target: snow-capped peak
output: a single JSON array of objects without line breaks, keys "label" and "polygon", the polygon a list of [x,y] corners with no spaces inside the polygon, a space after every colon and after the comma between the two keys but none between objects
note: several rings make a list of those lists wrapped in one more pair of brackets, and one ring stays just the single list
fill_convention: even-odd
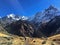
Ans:
[{"label": "snow-capped peak", "polygon": [[6,16],[9,18],[14,18],[16,16],[14,14],[10,14]]},{"label": "snow-capped peak", "polygon": [[10,14],[6,16],[8,17],[6,18],[12,18],[14,20],[20,20],[22,18],[19,16],[14,15],[16,14]]},{"label": "snow-capped peak", "polygon": [[29,18],[25,16],[19,16],[14,14],[10,14],[6,16],[8,17],[6,18],[12,18],[14,20],[21,20],[19,19],[23,20],[27,20]]},{"label": "snow-capped peak", "polygon": [[23,20],[27,20],[29,18],[25,16],[22,16],[21,19]]},{"label": "snow-capped peak", "polygon": [[52,6],[48,6],[50,7],[48,8],[44,11],[40,13],[38,12],[35,16],[33,20],[35,23],[41,22],[45,22],[43,23],[47,22],[51,21],[50,20],[56,16],[59,16],[60,15],[60,11],[58,9],[51,5]]}]

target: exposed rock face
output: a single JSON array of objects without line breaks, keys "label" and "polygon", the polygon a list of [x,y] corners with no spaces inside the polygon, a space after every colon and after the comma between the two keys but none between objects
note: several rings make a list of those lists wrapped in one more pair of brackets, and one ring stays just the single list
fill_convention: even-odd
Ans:
[{"label": "exposed rock face", "polygon": [[51,5],[52,6],[48,6],[50,7],[41,12],[37,12],[32,21],[34,24],[35,22],[35,24],[37,28],[40,24],[41,23],[47,23],[48,22],[56,16],[59,16],[60,15],[60,11],[58,9]]},{"label": "exposed rock face", "polygon": [[60,16],[56,16],[56,17],[52,19],[52,20],[47,23],[41,24],[38,29],[38,31],[41,31],[45,36],[49,36],[53,35],[57,32],[57,28],[58,30],[60,26]]},{"label": "exposed rock face", "polygon": [[0,24],[1,24],[5,27],[7,25],[11,24],[13,22],[20,20],[28,20],[28,17],[16,15],[14,14],[9,14],[9,15],[2,17],[0,17]]},{"label": "exposed rock face", "polygon": [[34,33],[34,29],[33,25],[32,25],[27,21],[19,20],[19,21],[11,23],[10,25],[6,26],[7,31],[10,33],[21,36],[28,36],[32,37]]},{"label": "exposed rock face", "polygon": [[2,27],[1,23],[0,25],[0,32],[2,33],[6,33],[7,35],[7,31],[3,28],[5,27]]}]

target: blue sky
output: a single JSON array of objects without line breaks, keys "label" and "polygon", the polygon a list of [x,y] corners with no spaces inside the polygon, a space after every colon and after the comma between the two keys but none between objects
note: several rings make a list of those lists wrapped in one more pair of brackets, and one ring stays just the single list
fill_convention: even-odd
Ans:
[{"label": "blue sky", "polygon": [[31,16],[37,13],[38,12],[39,12],[45,9],[46,8],[47,8],[51,5],[52,5],[58,8],[59,10],[60,8],[60,0],[0,0],[0,16],[3,16],[13,13],[17,15],[18,15]]}]

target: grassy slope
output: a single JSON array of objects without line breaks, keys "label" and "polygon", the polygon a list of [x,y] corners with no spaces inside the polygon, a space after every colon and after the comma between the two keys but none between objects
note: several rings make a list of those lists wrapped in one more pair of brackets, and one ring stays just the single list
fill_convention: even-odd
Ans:
[{"label": "grassy slope", "polygon": [[[54,36],[52,36],[46,39],[41,39],[41,38],[30,38],[30,37],[26,37],[26,41],[24,37],[15,36],[15,35],[6,35],[6,34],[0,33],[0,45],[53,45],[54,44],[54,45],[59,45],[59,43],[60,41],[59,40],[54,40],[54,39],[60,39],[60,34]],[[54,40],[54,41],[53,40]]]}]

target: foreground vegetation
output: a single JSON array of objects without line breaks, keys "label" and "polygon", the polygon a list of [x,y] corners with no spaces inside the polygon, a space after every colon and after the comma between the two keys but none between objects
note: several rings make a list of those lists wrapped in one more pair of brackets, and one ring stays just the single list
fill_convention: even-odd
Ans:
[{"label": "foreground vegetation", "polygon": [[24,37],[20,37],[15,35],[8,35],[1,33],[0,34],[0,45],[59,45],[60,43],[60,34],[53,36],[47,38],[47,39],[35,38],[26,37],[26,40]]}]

